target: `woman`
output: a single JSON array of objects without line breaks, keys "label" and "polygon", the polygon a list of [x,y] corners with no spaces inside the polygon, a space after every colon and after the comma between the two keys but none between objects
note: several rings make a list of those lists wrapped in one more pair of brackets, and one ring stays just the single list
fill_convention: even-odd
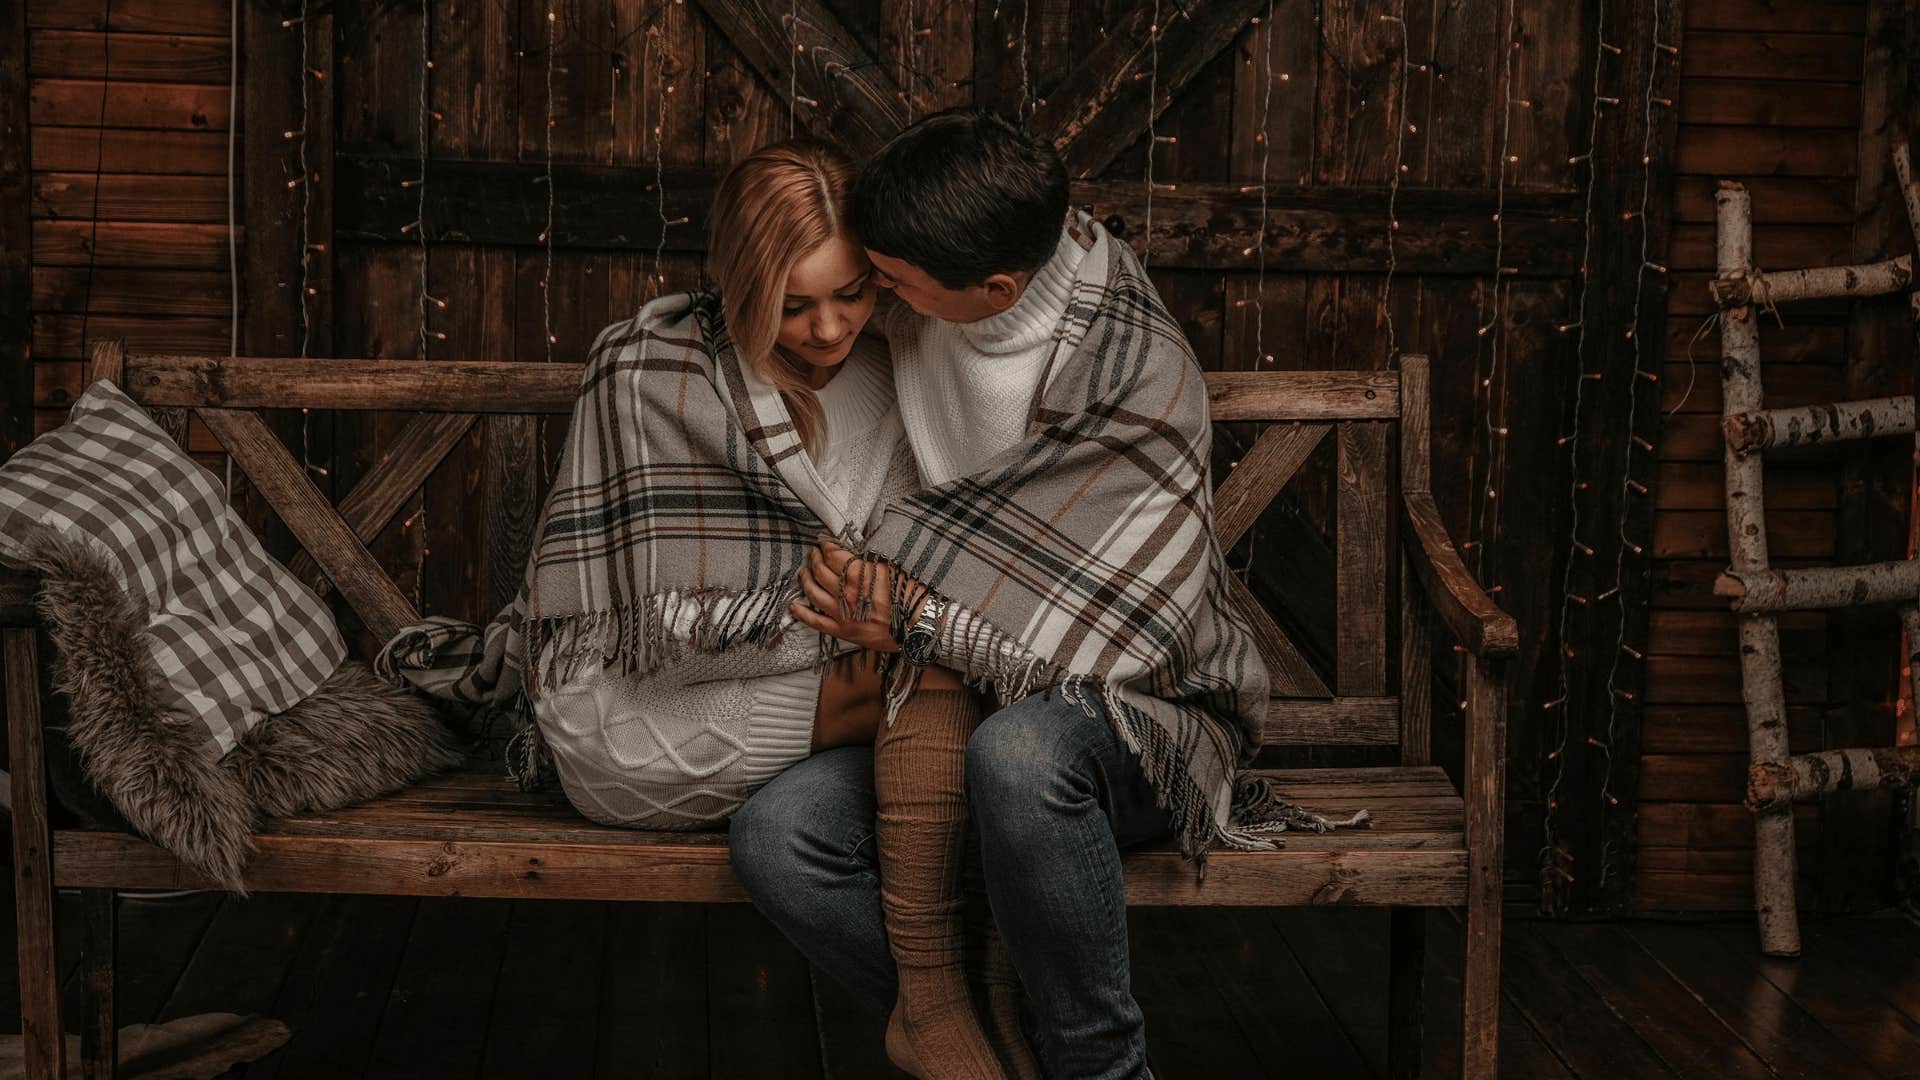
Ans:
[{"label": "woman", "polygon": [[[905,1070],[921,1077],[1038,1076],[1000,967],[990,1040],[972,1007],[960,963],[959,874],[966,824],[961,772],[966,738],[980,718],[975,698],[952,670],[928,666],[886,725],[879,658],[801,626],[806,609],[841,613],[841,585],[821,557],[829,546],[812,548],[787,586],[797,613],[759,605],[754,632],[740,633],[739,596],[711,603],[665,601],[657,612],[660,662],[609,669],[609,648],[581,649],[565,633],[548,637],[535,668],[566,672],[531,697],[534,716],[567,797],[583,814],[604,824],[646,828],[700,828],[724,819],[758,787],[811,752],[877,738],[875,772],[884,915],[899,972],[899,993],[887,1033],[888,1055]],[[884,339],[864,333],[877,302],[865,250],[845,225],[846,196],[855,170],[843,151],[821,141],[795,140],[766,147],[735,165],[719,185],[712,216],[709,261],[725,326],[716,330],[682,313],[700,297],[661,298],[597,343],[590,385],[603,347],[633,348],[629,364],[651,373],[659,365],[651,341],[698,331],[714,350],[713,386],[759,454],[718,451],[781,515],[817,526],[853,549],[879,522],[885,504],[920,487],[898,412]],[[720,498],[711,483],[659,471],[637,496],[653,501]],[[714,426],[683,411],[677,418],[642,416],[633,449],[601,456],[646,462],[663,423]],[[655,526],[644,539],[648,559],[681,545],[707,550],[708,537]],[[548,538],[566,514],[566,463],[549,507]],[[784,447],[763,434],[789,426],[796,439]],[[717,514],[694,527],[712,534],[729,527]],[[762,505],[746,515],[758,524],[774,509]]]}]

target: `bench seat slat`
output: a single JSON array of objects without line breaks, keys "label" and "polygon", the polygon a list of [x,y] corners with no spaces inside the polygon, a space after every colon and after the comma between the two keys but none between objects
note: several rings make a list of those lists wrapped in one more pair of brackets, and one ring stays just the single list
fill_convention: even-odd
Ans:
[{"label": "bench seat slat", "polygon": [[[394,795],[342,810],[267,823],[256,837],[258,851],[247,872],[250,887],[259,891],[354,892],[505,897],[730,902],[746,899],[729,868],[725,832],[664,833],[603,827],[578,816],[559,791],[521,792],[498,773],[497,763],[477,762],[469,770],[431,778]],[[1205,884],[1195,884],[1193,867],[1165,844],[1126,855],[1129,902],[1148,905],[1453,904],[1463,899],[1466,879],[1463,802],[1440,768],[1422,766],[1263,771],[1286,796],[1314,809],[1341,815],[1368,808],[1372,827],[1321,834],[1285,833],[1281,850],[1269,852],[1217,851],[1210,855]],[[62,887],[187,888],[205,885],[159,848],[126,833],[64,829],[55,835],[55,877]]]}]

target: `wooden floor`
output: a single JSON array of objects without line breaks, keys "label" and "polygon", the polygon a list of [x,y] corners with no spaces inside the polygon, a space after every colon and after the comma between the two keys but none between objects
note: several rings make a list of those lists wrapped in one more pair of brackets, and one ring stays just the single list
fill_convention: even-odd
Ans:
[{"label": "wooden floor", "polygon": [[[210,1011],[256,1012],[288,1021],[294,1035],[286,1048],[233,1076],[263,1078],[886,1077],[878,1024],[825,982],[749,907],[266,895],[243,901],[196,893],[167,899],[127,896],[120,907],[121,1023]],[[1774,963],[1757,957],[1750,923],[1509,923],[1501,1072],[1510,1077],[1656,1078],[1920,1077],[1920,929],[1897,917],[1808,923],[1804,959]],[[1136,993],[1146,1012],[1154,1070],[1163,1078],[1383,1076],[1386,915],[1366,910],[1231,911],[1183,909],[1132,912]],[[1460,929],[1453,916],[1430,915],[1428,1076],[1455,1076]],[[17,989],[0,990],[0,1016],[17,1026]]]}]

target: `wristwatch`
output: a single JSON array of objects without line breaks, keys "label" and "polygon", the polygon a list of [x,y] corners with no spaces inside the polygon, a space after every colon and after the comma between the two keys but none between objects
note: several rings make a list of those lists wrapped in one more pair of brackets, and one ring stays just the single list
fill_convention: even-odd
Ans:
[{"label": "wristwatch", "polygon": [[923,667],[933,662],[939,627],[945,608],[945,601],[930,592],[915,621],[908,627],[901,640],[902,655],[910,663]]}]

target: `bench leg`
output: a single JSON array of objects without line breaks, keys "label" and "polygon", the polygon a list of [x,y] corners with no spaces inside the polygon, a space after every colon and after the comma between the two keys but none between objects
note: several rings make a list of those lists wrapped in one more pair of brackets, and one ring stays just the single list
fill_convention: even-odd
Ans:
[{"label": "bench leg", "polygon": [[0,651],[5,678],[5,719],[8,730],[12,793],[12,835],[24,1072],[28,1080],[63,1080],[65,1066],[55,945],[48,797],[41,726],[38,648],[34,629],[10,627],[0,631]]},{"label": "bench leg", "polygon": [[1388,1037],[1388,1080],[1412,1080],[1420,1074],[1423,1022],[1424,970],[1427,910],[1419,907],[1393,907],[1390,916],[1390,971]]},{"label": "bench leg", "polygon": [[83,1002],[82,1030],[82,1073],[84,1080],[113,1080],[116,1074],[118,1053],[115,1007],[115,915],[117,892],[110,888],[90,888],[82,890],[83,926],[81,957]]},{"label": "bench leg", "polygon": [[1506,740],[1506,682],[1503,671],[1477,657],[1468,672],[1467,760],[1466,765],[1466,840],[1469,862],[1466,900],[1465,959],[1463,977],[1462,1080],[1494,1080],[1497,1070],[1499,1014],[1501,1002],[1500,961],[1502,923],[1504,795]]}]

